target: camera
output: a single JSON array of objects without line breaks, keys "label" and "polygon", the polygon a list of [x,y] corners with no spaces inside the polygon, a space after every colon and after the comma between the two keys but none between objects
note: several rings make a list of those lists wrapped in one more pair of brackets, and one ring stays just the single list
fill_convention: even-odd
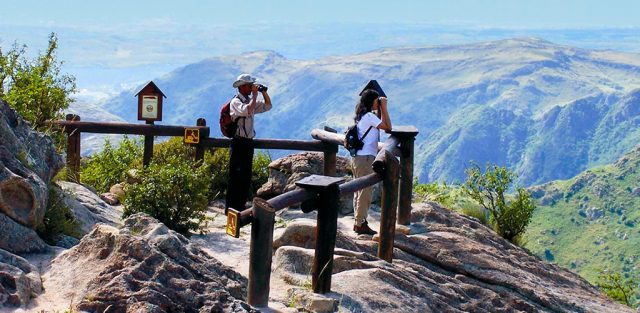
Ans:
[{"label": "camera", "polygon": [[261,92],[269,90],[268,89],[268,87],[261,84],[258,84],[258,86],[257,91]]}]

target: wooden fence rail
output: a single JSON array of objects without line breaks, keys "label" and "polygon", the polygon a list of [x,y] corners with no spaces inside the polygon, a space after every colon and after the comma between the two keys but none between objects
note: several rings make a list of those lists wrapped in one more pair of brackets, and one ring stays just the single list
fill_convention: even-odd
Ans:
[{"label": "wooden fence rail", "polygon": [[[346,183],[339,184],[344,179],[324,176],[311,176],[297,182],[298,188],[266,201],[255,197],[252,209],[241,212],[234,212],[239,217],[235,224],[241,227],[243,223],[252,223],[248,300],[249,304],[259,307],[267,306],[268,302],[272,254],[273,234],[265,235],[265,231],[273,231],[275,220],[275,212],[299,203],[304,212],[317,211],[316,244],[312,274],[312,288],[315,293],[326,293],[331,291],[331,276],[333,269],[333,258],[337,229],[338,203],[340,196],[358,191],[382,181],[383,189],[379,235],[378,257],[392,263],[398,195],[398,187],[400,163],[393,153],[400,140],[393,135],[386,142],[375,158],[378,163],[372,164],[375,173],[355,179]],[[313,130],[317,134],[323,134],[318,130]]]},{"label": "wooden fence rail", "polygon": [[[343,179],[335,177],[338,147],[344,145],[344,136],[328,129],[322,130],[314,129],[311,134],[314,140],[254,139],[254,148],[314,151],[324,152],[323,176],[314,175],[297,182],[298,188],[268,200],[254,198],[252,209],[240,212],[230,209],[238,236],[240,227],[251,224],[251,234],[248,297],[249,304],[259,307],[267,306],[273,249],[273,232],[276,212],[292,205],[300,204],[304,212],[317,211],[316,246],[312,271],[312,285],[315,293],[330,293],[337,225],[339,197],[358,191],[382,181],[382,197],[378,252],[378,257],[392,263],[396,218],[399,224],[410,224],[413,177],[414,139],[418,132],[414,126],[400,126],[393,129],[389,138],[378,146],[379,151],[372,165],[374,173],[343,183]],[[81,122],[78,115],[67,115],[66,120],[57,122],[68,135],[67,157],[68,179],[78,182],[80,165],[80,136],[82,132],[141,135],[145,136],[145,166],[152,156],[153,136],[185,136],[186,129],[197,129],[199,136],[195,156],[196,160],[202,160],[206,148],[229,148],[231,140],[226,138],[209,138],[210,130],[204,119],[198,119],[195,126],[180,126],[95,122]]]}]

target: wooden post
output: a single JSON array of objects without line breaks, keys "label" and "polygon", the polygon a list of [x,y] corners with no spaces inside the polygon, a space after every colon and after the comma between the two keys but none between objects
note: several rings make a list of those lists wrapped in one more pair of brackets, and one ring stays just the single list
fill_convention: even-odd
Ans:
[{"label": "wooden post", "polygon": [[[200,138],[199,142],[196,146],[195,157],[196,162],[200,161],[204,159],[205,148],[204,143],[204,137],[202,133],[200,133]],[[196,125],[199,126],[206,126],[206,120],[203,118],[198,118],[197,121]]]},{"label": "wooden post", "polygon": [[401,175],[399,190],[398,217],[398,223],[402,225],[410,225],[411,219],[413,185],[414,155],[414,147],[415,137],[408,137],[402,139],[401,147],[402,145],[403,154],[400,159]]},{"label": "wooden post", "polygon": [[[67,173],[67,180],[72,182],[79,183],[80,181],[80,171],[81,137],[81,133],[77,128],[70,127],[65,130],[67,133],[67,153],[66,157]],[[75,122],[80,121],[80,116],[73,114],[66,114],[66,120],[68,121]]]},{"label": "wooden post", "polygon": [[400,126],[398,127],[393,127],[392,134],[400,139],[401,154],[400,159],[400,182],[399,189],[398,212],[398,224],[405,225],[409,225],[411,220],[412,200],[413,187],[414,153],[414,149],[415,137],[418,133],[417,129],[412,126]]},{"label": "wooden post", "polygon": [[[154,136],[149,135],[145,135],[144,140],[143,164],[144,167],[148,166],[151,160],[153,153]],[[154,121],[146,121],[146,124],[153,125],[154,125]]]},{"label": "wooden post", "polygon": [[333,259],[336,239],[339,197],[339,185],[330,185],[320,192],[318,201],[319,205],[318,210],[316,232],[316,244],[315,255],[312,270],[312,285],[314,293],[318,293],[322,294],[331,292],[331,280],[333,268]]},{"label": "wooden post", "polygon": [[324,167],[323,174],[326,176],[336,176],[337,170],[336,166],[337,162],[337,148],[336,146],[336,151],[325,151],[323,152],[324,162]]},{"label": "wooden post", "polygon": [[248,293],[247,300],[250,305],[257,307],[267,307],[269,298],[271,268],[273,247],[273,232],[275,220],[275,210],[269,203],[262,199],[258,198],[254,198],[253,205],[253,214],[251,231],[249,274]]},{"label": "wooden post", "polygon": [[384,155],[385,171],[383,175],[383,189],[381,202],[382,202],[379,234],[378,257],[391,263],[393,258],[393,252],[395,231],[396,219],[396,211],[398,200],[398,185],[399,163],[395,156],[390,152],[386,150],[380,150]]}]

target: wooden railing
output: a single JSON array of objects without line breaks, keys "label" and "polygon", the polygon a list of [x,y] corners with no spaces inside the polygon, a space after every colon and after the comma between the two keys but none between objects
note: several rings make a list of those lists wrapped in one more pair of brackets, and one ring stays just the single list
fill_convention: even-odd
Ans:
[{"label": "wooden railing", "polygon": [[[315,293],[326,293],[331,291],[331,277],[333,269],[333,259],[337,230],[338,208],[340,197],[363,189],[382,181],[382,201],[379,234],[378,257],[392,263],[396,220],[396,208],[400,209],[397,202],[407,196],[402,194],[399,197],[399,186],[403,185],[402,180],[409,180],[409,187],[412,187],[413,175],[402,175],[402,165],[413,168],[413,147],[407,152],[407,144],[414,144],[412,140],[418,132],[412,127],[394,130],[382,146],[372,165],[374,173],[345,183],[343,178],[313,175],[297,182],[298,188],[268,200],[254,198],[252,209],[240,212],[230,209],[229,220],[237,228],[251,223],[250,262],[249,268],[248,303],[257,307],[264,307],[268,305],[270,277],[273,252],[273,234],[276,212],[292,205],[300,204],[303,212],[317,211],[316,243],[312,273],[312,288]],[[344,139],[338,134],[320,130],[312,130],[312,136],[326,143],[340,144]],[[410,215],[411,188],[409,191],[409,205],[403,209]],[[234,229],[232,233],[239,234],[239,229]],[[399,155],[404,162],[398,160],[395,155]]]},{"label": "wooden railing", "polygon": [[[251,224],[250,261],[249,270],[248,303],[257,307],[264,307],[268,305],[270,279],[273,250],[273,234],[276,212],[292,205],[300,204],[303,212],[317,211],[316,244],[312,274],[312,288],[315,293],[326,293],[331,291],[331,276],[333,269],[333,258],[337,231],[338,205],[340,196],[356,192],[382,181],[381,212],[379,234],[378,257],[389,262],[393,260],[394,237],[396,223],[406,225],[410,224],[413,178],[414,142],[418,130],[412,126],[395,126],[387,140],[381,144],[372,166],[374,173],[346,182],[341,178],[335,177],[338,147],[344,145],[344,136],[328,128],[324,130],[314,129],[310,134],[315,140],[254,139],[254,148],[312,151],[324,152],[323,176],[314,175],[296,182],[298,188],[268,200],[254,198],[252,208],[241,212],[229,208],[227,232],[237,237],[241,227]],[[228,148],[232,140],[225,138],[209,138],[210,130],[204,119],[198,119],[195,126],[181,126],[96,122],[81,122],[78,115],[67,115],[66,120],[57,122],[68,135],[67,156],[67,171],[69,180],[78,182],[80,177],[80,137],[82,132],[97,133],[145,135],[144,165],[149,164],[153,153],[153,136],[185,136],[186,129],[197,129],[199,136],[195,154],[195,160],[202,160],[206,148]]]}]

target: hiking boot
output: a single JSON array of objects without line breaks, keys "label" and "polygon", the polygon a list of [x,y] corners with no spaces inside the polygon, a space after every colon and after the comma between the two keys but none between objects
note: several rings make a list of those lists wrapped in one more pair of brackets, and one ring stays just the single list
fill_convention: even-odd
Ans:
[{"label": "hiking boot", "polygon": [[373,235],[377,234],[377,232],[371,229],[369,226],[367,221],[366,221],[361,225],[360,226],[354,225],[353,229],[354,231],[355,232],[360,235],[362,234]]}]

